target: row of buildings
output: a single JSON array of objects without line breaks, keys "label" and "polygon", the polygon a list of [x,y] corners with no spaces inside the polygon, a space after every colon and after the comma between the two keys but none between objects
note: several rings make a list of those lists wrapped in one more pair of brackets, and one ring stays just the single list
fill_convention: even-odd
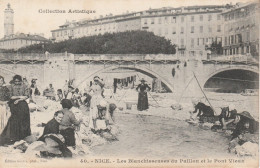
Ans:
[{"label": "row of buildings", "polygon": [[32,34],[18,33],[14,33],[14,12],[9,3],[7,6],[7,7],[4,12],[4,37],[0,39],[0,49],[14,49],[14,50],[31,45],[36,44],[43,43],[47,43],[51,41],[45,38],[44,38],[42,34]]},{"label": "row of buildings", "polygon": [[107,33],[121,32],[135,30],[143,30],[152,32],[156,35],[165,37],[167,39],[171,40],[172,43],[177,45],[177,51],[179,55],[200,56],[207,55],[208,50],[213,42],[219,43],[221,42],[223,49],[223,54],[227,55],[242,54],[250,53],[255,56],[259,54],[259,10],[259,3],[253,2],[251,3],[231,5],[232,4],[222,5],[192,6],[175,8],[170,7],[157,9],[150,9],[145,11],[129,13],[114,16],[111,14],[104,17],[102,15],[97,19],[78,21],[80,22],[67,22],[59,27],[60,28],[52,31],[52,39],[57,42],[73,38],[77,38],[85,36],[89,36]]},{"label": "row of buildings", "polygon": [[[255,2],[249,3],[239,3],[235,5],[229,4],[223,5],[190,6],[177,8],[167,7],[157,9],[153,9],[137,12],[125,13],[121,15],[117,15],[113,16],[112,14],[93,19],[86,19],[86,20],[66,22],[57,29],[52,31],[52,36],[51,40],[54,42],[59,42],[65,40],[78,38],[86,36],[90,36],[107,33],[112,33],[136,30],[143,30],[152,32],[156,35],[164,37],[167,39],[171,40],[172,44],[176,44],[177,48],[177,54],[184,56],[188,55],[192,57],[195,56],[204,56],[208,53],[212,43],[214,42],[223,46],[223,55],[246,54],[250,53],[250,55],[259,56],[259,15],[260,11],[259,7],[259,3]],[[11,48],[15,46],[18,48],[22,46],[30,45],[36,43],[48,42],[47,39],[35,36],[37,40],[33,40],[32,35],[15,36],[12,34],[13,30],[12,13],[9,6],[5,13],[5,37],[0,40],[0,48]],[[27,38],[22,41],[20,37]]]}]

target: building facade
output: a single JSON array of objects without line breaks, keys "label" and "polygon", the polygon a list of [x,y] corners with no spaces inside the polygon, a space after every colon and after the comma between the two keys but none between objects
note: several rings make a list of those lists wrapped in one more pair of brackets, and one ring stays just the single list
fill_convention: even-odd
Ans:
[{"label": "building facade", "polygon": [[249,54],[251,55],[259,58],[259,26],[260,8],[259,3],[249,3],[245,4],[242,4],[238,5],[234,8],[228,10],[222,13],[224,20],[224,35],[222,40],[223,40],[222,44],[224,53],[226,55],[242,55]]},{"label": "building facade", "polygon": [[[177,46],[177,53],[182,56],[190,55],[191,56],[205,56],[207,52],[205,48],[206,45],[210,45],[213,41],[217,41],[221,42],[222,40],[224,30],[222,14],[223,11],[232,7],[232,5],[208,5],[206,6],[193,6],[174,8],[170,7],[157,9],[150,9],[145,11],[129,13],[114,16],[110,14],[105,17],[101,16],[97,19],[75,22],[68,22],[57,29],[52,31],[52,37],[53,41],[57,42],[70,39],[107,33],[130,31],[131,30],[143,30],[152,32],[156,35],[164,37]],[[68,34],[70,31],[70,37]]]},{"label": "building facade", "polygon": [[20,34],[15,34],[7,36],[3,37],[5,38],[0,39],[0,49],[13,49],[15,50],[24,47],[29,46],[35,44],[46,43],[50,42],[50,41],[43,37],[39,35],[33,35],[29,34],[19,33]]},{"label": "building facade", "polygon": [[49,40],[45,38],[41,35],[33,34],[35,35],[30,34],[18,33],[14,34],[14,23],[13,19],[14,15],[14,12],[9,3],[7,6],[7,7],[4,12],[4,37],[0,39],[0,49],[15,49],[15,50],[20,48],[35,44],[51,42]]},{"label": "building facade", "polygon": [[177,45],[177,50],[179,54],[183,56],[188,55],[192,57],[206,55],[205,45],[211,43],[216,40],[220,40],[223,32],[223,26],[221,23],[222,18],[220,13],[227,7],[223,6],[191,6],[193,7],[171,8],[167,8],[156,10],[150,10],[146,11],[146,15],[141,18],[142,28],[140,29],[154,32],[155,35],[162,36],[172,41],[172,43]]}]

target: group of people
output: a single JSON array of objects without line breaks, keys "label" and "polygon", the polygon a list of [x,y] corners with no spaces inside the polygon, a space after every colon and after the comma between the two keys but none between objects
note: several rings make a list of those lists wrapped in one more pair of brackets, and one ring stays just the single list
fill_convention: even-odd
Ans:
[{"label": "group of people", "polygon": [[[30,118],[29,106],[26,100],[30,99],[32,94],[35,94],[36,86],[35,80],[32,82],[34,90],[33,90],[25,83],[20,75],[15,75],[10,86],[6,86],[4,78],[0,75],[0,98],[1,120],[1,126],[0,145],[10,145],[18,141],[22,140],[31,135]],[[67,157],[71,157],[72,153],[67,147],[71,147],[75,149],[76,145],[75,134],[75,130],[79,130],[80,124],[84,121],[81,119],[77,120],[74,113],[71,110],[72,107],[78,107],[86,101],[81,102],[81,96],[76,96],[79,92],[79,90],[68,84],[68,89],[65,88],[63,94],[61,88],[57,93],[58,99],[50,99],[60,101],[62,109],[54,113],[54,117],[47,124],[43,124],[44,130],[38,141],[44,141],[48,147],[48,143],[57,143],[57,148],[60,153],[56,156]],[[100,130],[110,132],[111,126],[115,122],[114,113],[115,109],[117,108],[115,104],[106,102],[102,95],[104,85],[98,76],[96,76],[92,85],[89,89],[88,92],[91,98],[88,97],[87,103],[90,107],[89,122],[89,127],[93,133],[99,134]],[[41,154],[44,156],[51,156],[55,155],[52,151],[47,148]],[[49,86],[48,90],[54,92],[52,85]],[[75,101],[75,100],[80,101],[80,103]]]},{"label": "group of people", "polygon": [[[232,132],[231,137],[232,135],[231,140],[236,139],[240,144],[244,144],[245,140],[243,140],[243,135],[247,133],[252,134],[253,134],[257,133],[259,128],[258,127],[259,123],[253,118],[249,112],[245,111],[238,113],[234,105],[232,104],[226,107],[221,108],[221,114],[215,116],[213,108],[210,106],[206,105],[198,100],[194,99],[192,102],[195,109],[190,113],[192,114],[197,113],[197,117],[198,117],[200,122],[207,122],[214,123],[214,124],[211,128],[211,130],[215,131],[220,130],[231,130]],[[219,123],[220,124],[215,124],[215,123]]]}]

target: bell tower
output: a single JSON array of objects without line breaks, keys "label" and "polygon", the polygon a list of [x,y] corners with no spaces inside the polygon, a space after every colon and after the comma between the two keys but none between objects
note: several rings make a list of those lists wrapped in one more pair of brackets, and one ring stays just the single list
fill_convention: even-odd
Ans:
[{"label": "bell tower", "polygon": [[8,36],[14,34],[14,24],[13,20],[14,12],[9,3],[8,3],[7,7],[4,12],[4,36]]}]

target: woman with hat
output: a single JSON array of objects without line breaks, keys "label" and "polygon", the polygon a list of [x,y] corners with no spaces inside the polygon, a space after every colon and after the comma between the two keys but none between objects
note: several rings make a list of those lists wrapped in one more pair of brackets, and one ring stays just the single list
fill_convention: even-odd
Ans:
[{"label": "woman with hat", "polygon": [[232,135],[232,139],[234,139],[238,137],[241,138],[242,135],[246,133],[250,133],[253,134],[255,133],[255,129],[254,124],[256,123],[254,119],[250,114],[249,112],[245,111],[244,111],[241,113],[236,114],[238,115],[240,119],[236,126],[236,128],[233,132]]},{"label": "woman with hat", "polygon": [[138,102],[137,109],[140,111],[147,110],[149,108],[148,101],[147,91],[149,91],[152,89],[144,82],[146,82],[143,78],[139,81],[141,81],[141,85],[140,83],[136,89],[139,92],[138,97]]},{"label": "woman with hat", "polygon": [[38,87],[37,89],[36,80],[38,79],[33,79],[31,80],[30,93],[30,98],[32,102],[34,102],[34,98],[35,96],[39,96],[40,94]]},{"label": "woman with hat", "polygon": [[13,78],[11,87],[10,88],[10,95],[11,97],[9,103],[11,114],[11,115],[6,126],[1,135],[1,143],[11,144],[17,141],[21,140],[30,135],[31,135],[30,120],[30,114],[28,105],[26,101],[29,97],[30,96],[29,92],[29,88],[23,83],[22,78],[20,75],[15,75]]},{"label": "woman with hat", "polygon": [[[98,76],[96,76],[93,78],[94,82],[90,88],[88,92],[89,92],[91,96],[90,105],[90,115],[91,116],[95,116],[97,113],[97,108],[96,108],[100,100],[103,99],[102,94],[102,89],[103,83]],[[92,121],[91,117],[90,118],[90,122],[92,122]]]}]

